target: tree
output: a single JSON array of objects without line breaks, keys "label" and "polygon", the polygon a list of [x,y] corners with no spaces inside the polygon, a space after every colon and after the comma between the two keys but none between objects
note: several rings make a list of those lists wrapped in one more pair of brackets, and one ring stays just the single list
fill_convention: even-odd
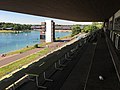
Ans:
[{"label": "tree", "polygon": [[80,25],[74,25],[72,28],[72,32],[71,36],[73,36],[79,34],[81,31]]},{"label": "tree", "polygon": [[33,25],[20,24],[8,23],[1,22],[0,24],[0,28],[6,29],[7,28],[13,28],[13,30],[31,30],[31,26]]},{"label": "tree", "polygon": [[14,25],[13,28],[14,30],[18,30],[18,26],[16,25]]},{"label": "tree", "polygon": [[84,26],[83,30],[81,31],[87,33],[89,32],[93,32],[91,31],[97,30],[101,28],[102,28],[102,23],[94,22],[90,25]]}]

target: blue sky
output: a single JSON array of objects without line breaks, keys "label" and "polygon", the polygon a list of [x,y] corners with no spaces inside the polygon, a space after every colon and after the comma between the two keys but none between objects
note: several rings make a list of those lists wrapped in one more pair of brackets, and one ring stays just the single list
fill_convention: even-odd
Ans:
[{"label": "blue sky", "polygon": [[64,24],[68,25],[75,24],[91,24],[91,22],[76,22],[64,20],[51,18],[39,16],[25,14],[12,12],[0,10],[0,22],[9,22],[13,23],[28,24],[40,24],[40,23],[45,21],[46,20],[54,20],[56,24]]}]

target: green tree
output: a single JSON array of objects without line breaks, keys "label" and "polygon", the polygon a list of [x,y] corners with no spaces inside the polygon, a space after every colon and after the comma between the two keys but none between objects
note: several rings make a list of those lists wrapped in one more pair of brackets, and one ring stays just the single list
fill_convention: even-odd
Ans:
[{"label": "green tree", "polygon": [[21,24],[8,23],[1,22],[0,24],[0,28],[6,29],[7,28],[13,28],[13,30],[31,30],[31,26],[33,25]]},{"label": "green tree", "polygon": [[72,32],[71,36],[73,36],[79,34],[81,31],[80,25],[74,25],[72,28]]},{"label": "green tree", "polygon": [[4,29],[8,27],[5,23],[3,26],[3,30]]},{"label": "green tree", "polygon": [[13,30],[18,30],[18,26],[16,24],[13,26]]},{"label": "green tree", "polygon": [[85,27],[83,28],[82,32],[88,33],[89,32],[93,32],[91,31],[97,30],[101,28],[102,28],[102,23],[94,22],[90,25],[83,26]]}]

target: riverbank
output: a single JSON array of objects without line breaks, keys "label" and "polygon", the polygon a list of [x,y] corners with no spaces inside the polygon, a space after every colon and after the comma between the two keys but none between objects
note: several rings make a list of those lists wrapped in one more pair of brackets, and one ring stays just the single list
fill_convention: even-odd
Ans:
[{"label": "riverbank", "polygon": [[[19,33],[17,32],[10,33],[7,31],[9,33],[3,33],[5,32],[1,33],[0,34],[0,54],[2,54],[13,51],[23,48],[27,46],[36,45],[34,44],[39,44],[43,41],[41,40],[40,39],[40,31],[20,31]],[[55,38],[58,38],[72,34],[69,32],[55,32]]]},{"label": "riverbank", "polygon": [[[13,58],[11,58],[11,59],[15,58],[15,60],[12,61],[12,59],[11,62],[5,65],[0,68],[0,77],[1,77],[13,72],[14,71],[18,69],[22,69],[23,66],[28,65],[31,63],[35,62],[35,60],[38,60],[45,55],[49,53],[62,46],[66,43],[68,42],[53,42],[52,43],[48,43],[46,44],[48,45],[44,44],[41,45],[45,47],[38,48],[38,50],[34,52],[30,53],[27,54],[29,55],[22,57],[22,53],[23,55],[27,52],[16,54],[18,55],[13,56]],[[61,40],[67,40],[68,41],[72,38],[70,37],[66,37],[63,39]],[[21,55],[21,58],[16,60],[16,57],[17,58],[20,57]],[[8,61],[7,58],[5,60]],[[1,60],[0,61],[4,61],[5,62],[4,60]],[[8,59],[10,60],[9,56]],[[32,50],[28,51],[29,52]]]},{"label": "riverbank", "polygon": [[[6,58],[9,57],[19,54],[24,53],[28,51],[32,50],[36,48],[36,44],[32,46],[27,46],[21,49],[13,51],[6,53],[4,53],[5,56],[2,56],[3,54],[1,54],[0,59],[1,60]],[[39,49],[40,48],[41,48],[51,43],[40,43],[42,44],[37,44]]]},{"label": "riverbank", "polygon": [[[7,53],[3,53],[5,54],[5,57],[0,57],[0,60],[6,58],[6,56],[12,56],[17,54],[24,53],[24,52],[37,48],[35,46],[36,44],[32,46],[27,46],[18,50],[12,51]],[[38,47],[42,48],[40,47],[44,47],[52,43],[47,43],[43,42],[39,44],[38,45],[37,43]],[[60,38],[56,38],[56,40],[60,40],[70,38],[72,36],[70,35],[66,36]]]}]

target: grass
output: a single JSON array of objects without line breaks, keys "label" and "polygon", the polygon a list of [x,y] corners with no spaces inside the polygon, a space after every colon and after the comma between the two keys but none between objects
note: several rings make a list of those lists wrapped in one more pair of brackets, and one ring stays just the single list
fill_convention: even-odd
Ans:
[{"label": "grass", "polygon": [[56,38],[56,40],[61,40],[66,38],[70,38],[72,36],[70,35],[66,36],[60,38]]},{"label": "grass", "polygon": [[6,55],[11,55],[21,53],[31,50],[35,48],[34,46],[29,46],[31,47],[28,47],[17,50],[7,53]]},{"label": "grass", "polygon": [[21,68],[22,66],[26,65],[35,60],[39,57],[42,56],[46,54],[50,51],[52,50],[50,48],[46,48],[36,53],[23,58],[18,60],[17,61],[10,64],[1,68],[0,69],[0,78],[3,77],[3,76],[8,74],[17,69]]},{"label": "grass", "polygon": [[[35,46],[30,46],[17,50],[7,53],[6,55],[12,55],[16,54],[23,53],[25,52],[36,48]],[[51,44],[49,43],[42,43],[37,46],[39,47],[43,47],[48,44]]]},{"label": "grass", "polygon": [[53,42],[45,43],[45,42],[40,44],[37,46],[41,47],[45,46],[52,43]]}]

